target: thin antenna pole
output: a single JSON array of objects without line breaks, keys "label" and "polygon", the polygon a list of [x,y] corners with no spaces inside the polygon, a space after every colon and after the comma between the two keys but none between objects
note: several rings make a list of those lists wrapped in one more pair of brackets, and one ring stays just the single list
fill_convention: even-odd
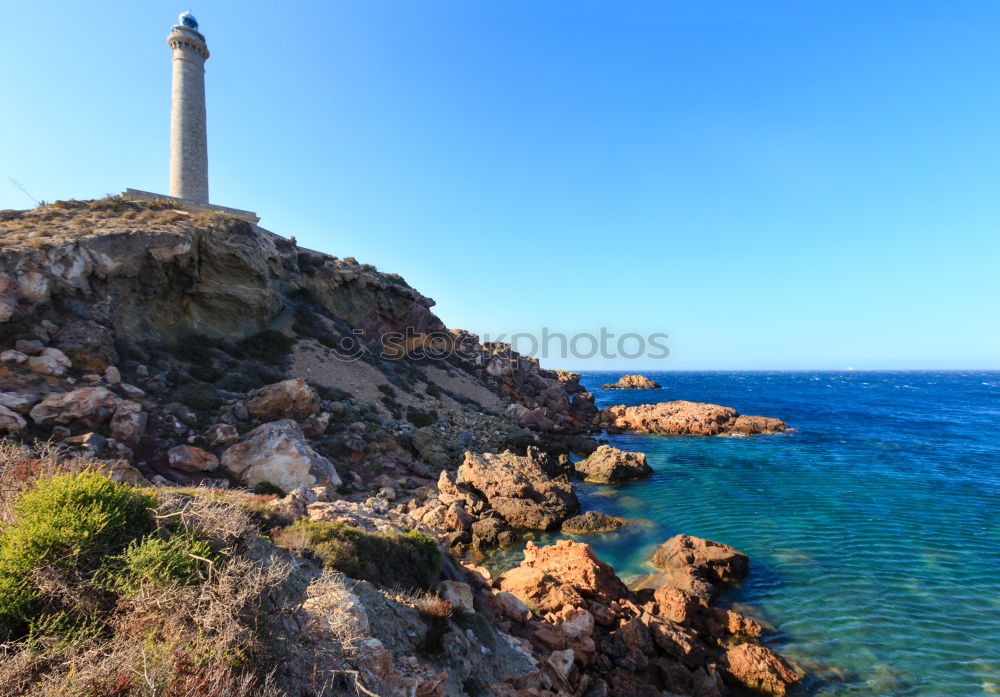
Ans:
[{"label": "thin antenna pole", "polygon": [[40,202],[36,199],[16,180],[12,176],[8,179],[37,205],[40,205]]}]

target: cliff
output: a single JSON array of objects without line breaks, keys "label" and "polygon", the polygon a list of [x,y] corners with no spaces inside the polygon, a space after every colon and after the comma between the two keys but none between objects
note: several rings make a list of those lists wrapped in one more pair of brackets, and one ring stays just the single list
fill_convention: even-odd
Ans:
[{"label": "cliff", "polygon": [[[590,455],[601,416],[575,374],[545,369],[502,344],[484,344],[467,331],[448,328],[433,312],[434,301],[372,266],[311,251],[238,218],[218,213],[191,213],[165,201],[138,202],[116,198],[55,203],[27,211],[0,211],[0,434],[0,638],[12,658],[0,671],[0,691],[22,694],[110,695],[173,694],[562,697],[626,697],[669,692],[710,697],[748,688],[779,695],[797,677],[783,659],[758,644],[759,624],[712,604],[723,579],[712,578],[697,559],[665,569],[652,586],[633,593],[582,543],[527,548],[525,563],[496,580],[471,562],[495,546],[517,544],[527,531],[556,529],[579,509],[570,454]],[[139,522],[109,542],[90,523],[117,517],[110,501],[122,502]],[[102,478],[49,478],[56,471],[100,470],[123,488],[110,490]],[[623,462],[642,459],[615,451]]]}]

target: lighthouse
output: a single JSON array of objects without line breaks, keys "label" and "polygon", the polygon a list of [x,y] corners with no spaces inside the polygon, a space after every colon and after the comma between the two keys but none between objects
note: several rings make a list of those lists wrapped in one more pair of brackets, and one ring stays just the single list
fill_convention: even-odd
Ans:
[{"label": "lighthouse", "polygon": [[126,189],[122,196],[135,200],[173,200],[178,206],[191,210],[216,210],[245,219],[255,224],[261,219],[253,212],[209,203],[205,83],[205,61],[210,57],[206,41],[194,16],[189,11],[181,14],[167,38],[172,54],[172,90],[170,128],[169,196],[132,188]]},{"label": "lighthouse", "polygon": [[167,40],[172,52],[172,91],[170,147],[170,195],[197,204],[209,203],[205,84],[205,61],[210,57],[206,42],[194,17],[189,11],[179,15],[178,24],[173,26]]}]

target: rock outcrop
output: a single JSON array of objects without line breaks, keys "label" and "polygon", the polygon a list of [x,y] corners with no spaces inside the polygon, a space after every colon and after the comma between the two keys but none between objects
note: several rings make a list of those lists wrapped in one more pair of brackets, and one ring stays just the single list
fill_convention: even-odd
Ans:
[{"label": "rock outcrop", "polygon": [[511,527],[519,529],[542,530],[552,529],[579,509],[579,502],[568,480],[563,477],[555,477],[546,456],[535,449],[529,449],[528,455],[521,456],[508,452],[499,454],[466,452],[463,462],[454,474],[443,472],[439,481],[441,500],[446,503],[461,501],[473,512],[482,512],[488,508],[496,512]]},{"label": "rock outcrop", "polygon": [[602,389],[660,389],[661,385],[650,379],[641,375],[623,375],[616,383],[604,384]]},{"label": "rock outcrop", "polygon": [[339,487],[342,482],[331,462],[311,448],[297,423],[287,419],[264,424],[252,430],[238,442],[228,447],[222,454],[221,465],[230,474],[251,488],[266,482],[288,491],[301,487]]},{"label": "rock outcrop", "polygon": [[[611,568],[598,559],[588,545],[567,540],[541,548],[528,543],[523,563],[502,575],[492,586],[500,591],[491,600],[501,614],[520,627],[535,649],[551,651],[550,665],[567,680],[572,692],[579,695],[587,688],[609,696],[658,695],[663,691],[681,695],[728,695],[726,684],[771,695],[781,695],[799,679],[799,673],[779,655],[756,643],[760,625],[736,613],[711,606],[710,601],[670,586],[633,593],[622,584]],[[532,611],[525,620],[524,610],[504,598],[506,593],[517,598]]]},{"label": "rock outcrop", "polygon": [[320,398],[303,378],[294,378],[260,388],[251,394],[246,401],[246,409],[251,417],[264,421],[271,421],[284,418],[304,419],[320,411]]},{"label": "rock outcrop", "polygon": [[119,398],[107,388],[99,387],[84,387],[48,397],[32,408],[29,414],[33,421],[41,425],[54,423],[61,424],[73,424],[86,430],[92,429],[110,419],[119,403]]},{"label": "rock outcrop", "polygon": [[787,429],[786,423],[778,419],[756,416],[742,416],[733,408],[710,404],[679,400],[651,405],[629,406],[622,405],[607,407],[601,411],[599,421],[610,432],[631,432],[670,435],[696,435],[703,436],[726,435],[748,435],[760,433],[776,433]]},{"label": "rock outcrop", "polygon": [[587,482],[606,484],[617,484],[632,481],[650,474],[654,470],[647,464],[645,453],[626,452],[609,445],[600,445],[594,453],[574,465],[577,473]]},{"label": "rock outcrop", "polygon": [[562,523],[561,531],[570,534],[591,534],[616,530],[625,524],[625,520],[595,511],[589,511],[566,520]]}]

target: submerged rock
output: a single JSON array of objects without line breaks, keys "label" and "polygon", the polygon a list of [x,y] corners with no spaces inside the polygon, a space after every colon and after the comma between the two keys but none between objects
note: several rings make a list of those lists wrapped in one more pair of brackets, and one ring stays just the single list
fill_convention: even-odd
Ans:
[{"label": "submerged rock", "polygon": [[641,375],[624,375],[615,383],[603,385],[603,389],[658,389],[662,386],[650,379]]},{"label": "submerged rock", "polygon": [[623,483],[637,479],[652,473],[652,469],[648,464],[644,453],[626,452],[608,445],[601,445],[597,450],[585,459],[575,463],[575,469],[586,481],[594,483],[611,484]]},{"label": "submerged rock", "polygon": [[690,570],[712,583],[731,583],[741,581],[748,573],[749,561],[746,555],[727,545],[705,539],[684,535],[676,535],[658,547],[651,559],[651,563],[658,568],[666,570]]},{"label": "submerged rock", "polygon": [[605,532],[615,530],[625,525],[625,520],[595,511],[589,511],[583,514],[575,516],[564,521],[561,527],[562,532],[572,534],[584,534]]},{"label": "submerged rock", "polygon": [[785,430],[788,426],[779,419],[756,416],[741,416],[735,409],[718,405],[679,400],[663,403],[634,406],[617,405],[602,409],[599,421],[611,432],[629,431],[633,432],[668,435],[707,435],[773,433]]}]

